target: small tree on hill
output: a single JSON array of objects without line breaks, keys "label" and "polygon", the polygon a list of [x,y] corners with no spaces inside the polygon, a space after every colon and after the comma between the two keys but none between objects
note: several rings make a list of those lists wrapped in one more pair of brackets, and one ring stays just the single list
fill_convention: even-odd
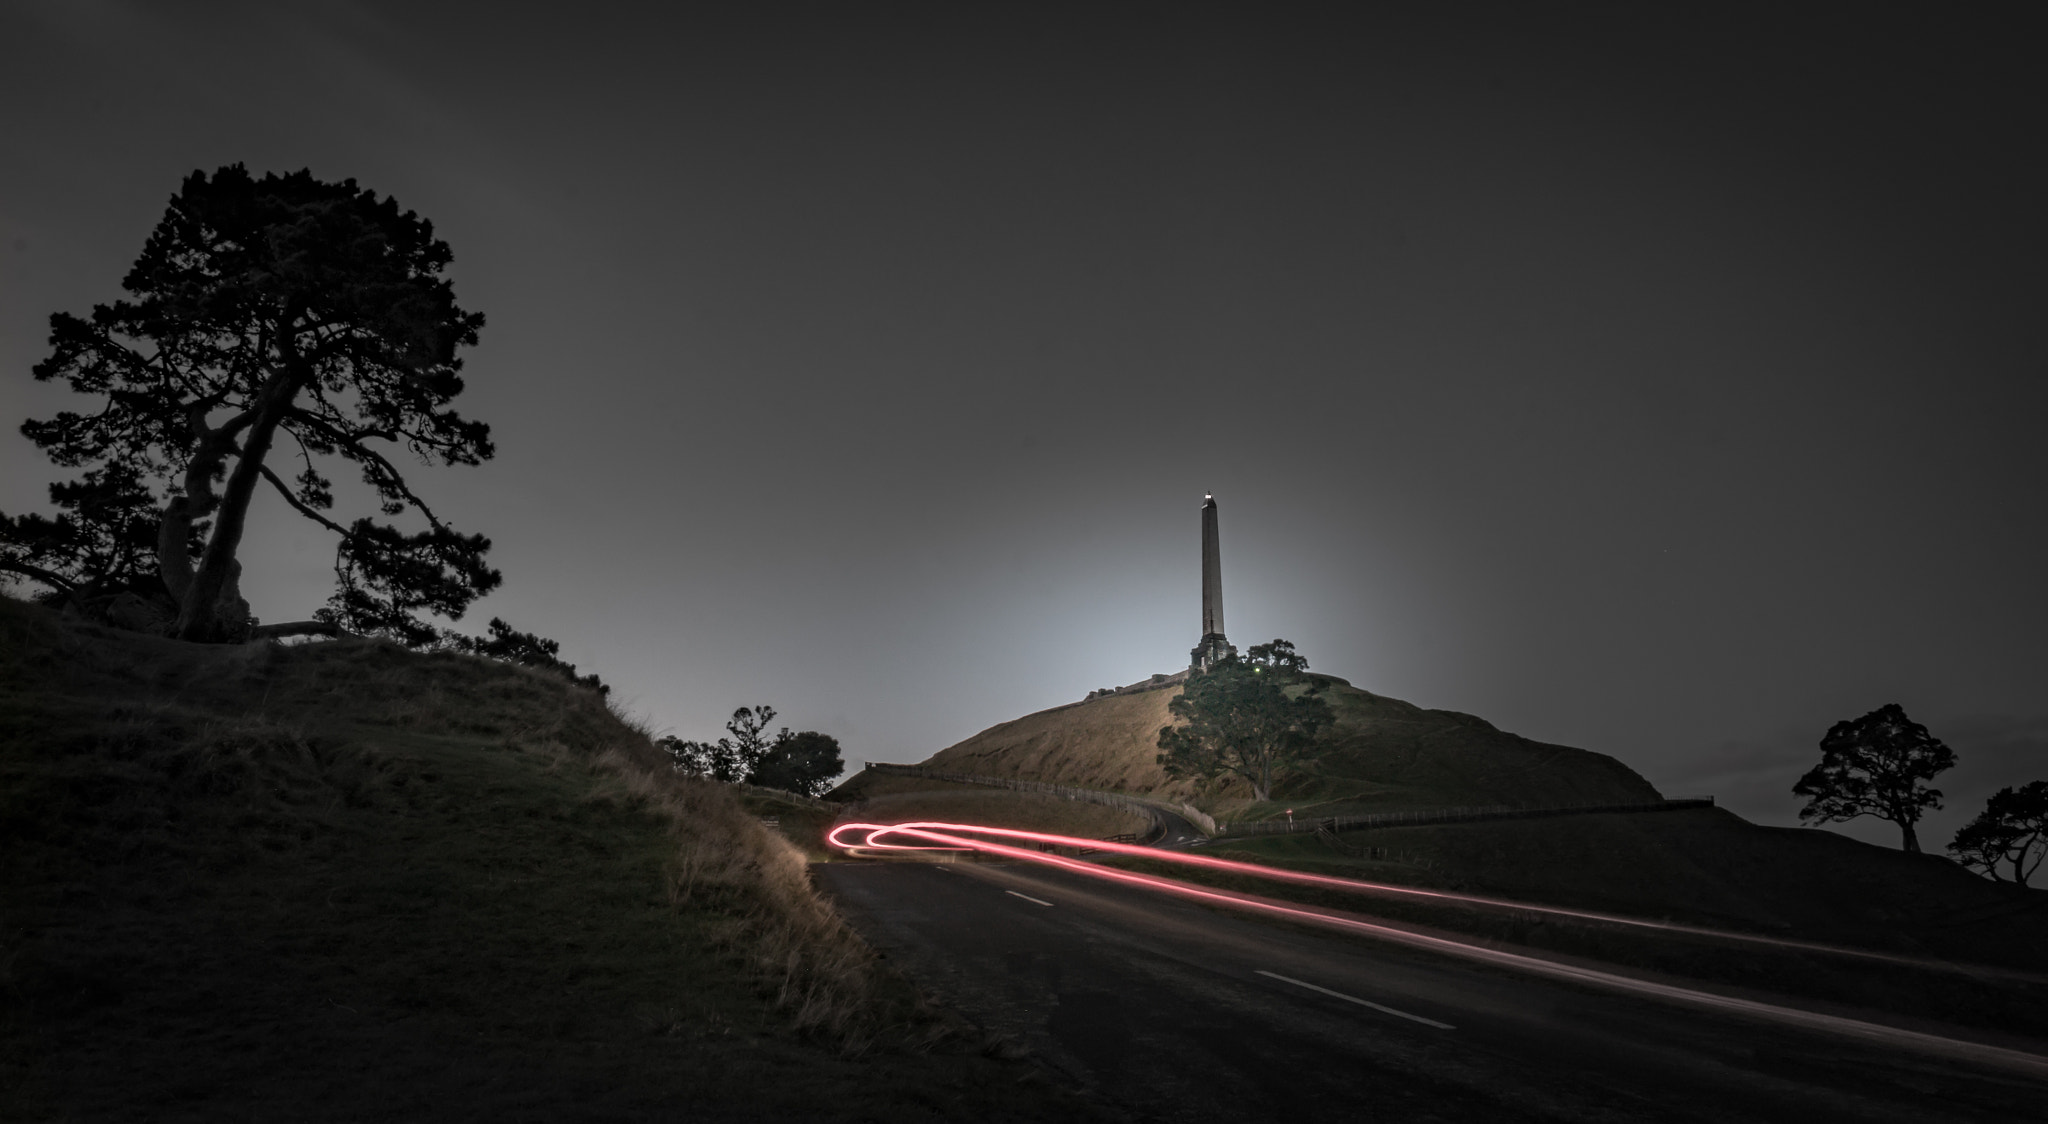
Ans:
[{"label": "small tree on hill", "polygon": [[771,739],[767,732],[768,726],[777,713],[771,706],[738,707],[726,725],[731,739],[720,739],[724,775],[718,779],[741,782],[749,780],[769,750]]},{"label": "small tree on hill", "polygon": [[689,776],[698,777],[710,777],[712,769],[712,746],[704,742],[680,739],[670,734],[657,739],[655,744],[669,756],[675,770]]},{"label": "small tree on hill", "polygon": [[[747,782],[770,749],[772,741],[765,731],[777,713],[771,706],[737,708],[726,725],[729,735],[714,742],[687,741],[668,736],[656,743],[668,753],[677,770],[727,783]],[[780,737],[791,736],[785,728]]]},{"label": "small tree on hill", "polygon": [[[135,484],[153,478],[156,570],[174,605],[173,635],[189,640],[233,641],[251,634],[250,612],[239,594],[239,550],[252,497],[266,483],[295,511],[337,535],[337,591],[321,617],[328,626],[390,635],[416,647],[437,643],[442,635],[417,617],[423,610],[453,619],[502,580],[483,560],[490,541],[455,531],[418,496],[397,465],[404,460],[474,465],[494,455],[487,426],[461,417],[449,405],[463,388],[457,349],[475,344],[484,317],[459,308],[443,272],[453,257],[426,221],[348,180],[327,184],[305,172],[257,178],[235,165],[187,177],[122,284],[132,298],[96,306],[88,318],[60,312],[51,318],[51,354],[32,372],[39,382],[62,378],[97,406],[25,423],[22,431],[56,462],[120,493],[103,505],[77,504],[70,527],[22,516],[0,525],[8,568],[61,590],[88,581],[116,580],[132,562]],[[387,518],[413,512],[425,528],[412,532],[365,516],[345,523],[331,517],[333,486],[320,467],[325,457],[352,463]],[[123,552],[110,563],[86,524],[106,528]],[[269,464],[280,440],[299,468],[288,480]]]},{"label": "small tree on hill", "polygon": [[785,728],[770,745],[750,775],[750,783],[812,796],[821,795],[844,768],[840,745],[834,737],[813,731],[791,733]]},{"label": "small tree on hill", "polygon": [[2013,882],[2024,886],[2048,853],[2048,781],[2035,781],[2015,789],[2007,786],[1993,795],[1976,818],[1959,830],[1947,849],[1963,864],[1980,870],[2000,881],[1999,864],[2006,864]]},{"label": "small tree on hill", "polygon": [[1956,763],[1956,754],[1921,725],[1910,720],[1898,704],[1888,704],[1857,720],[1838,722],[1821,741],[1822,760],[1793,786],[1793,793],[1810,798],[1799,814],[1803,821],[1836,822],[1869,815],[1898,824],[1902,832],[1902,849],[1919,854],[1915,825],[1925,809],[1941,807],[1941,792],[1924,783]]},{"label": "small tree on hill", "polygon": [[455,650],[519,665],[553,672],[580,686],[595,690],[602,696],[608,695],[611,689],[595,674],[578,676],[576,666],[559,658],[559,642],[515,629],[502,619],[494,617],[489,623],[487,638],[473,638],[450,632],[444,635],[446,646]]},{"label": "small tree on hill", "polygon": [[1309,666],[1288,641],[1277,639],[1269,644],[1252,646],[1244,657],[1231,657],[1190,678],[1168,708],[1183,724],[1159,729],[1157,762],[1170,776],[1211,778],[1228,772],[1250,782],[1258,801],[1270,800],[1274,778],[1312,750],[1321,732],[1335,720],[1321,693],[1324,684],[1305,675]]}]

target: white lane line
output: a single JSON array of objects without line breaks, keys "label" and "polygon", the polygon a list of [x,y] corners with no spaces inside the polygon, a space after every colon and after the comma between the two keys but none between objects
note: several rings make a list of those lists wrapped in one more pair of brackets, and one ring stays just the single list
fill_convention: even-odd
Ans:
[{"label": "white lane line", "polygon": [[1445,1030],[1456,1029],[1452,1025],[1351,996],[1310,983],[1268,971],[1258,970],[1258,974],[1369,1008],[1380,1012]]},{"label": "white lane line", "polygon": [[1053,903],[1045,901],[1012,890],[1010,891],[1004,891],[1009,895],[1018,897],[1024,900],[1046,907],[1052,907]]}]

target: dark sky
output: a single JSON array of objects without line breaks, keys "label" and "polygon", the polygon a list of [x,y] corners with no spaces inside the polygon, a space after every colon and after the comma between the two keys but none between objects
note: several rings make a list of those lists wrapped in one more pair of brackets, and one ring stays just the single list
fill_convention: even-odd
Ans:
[{"label": "dark sky", "polygon": [[[1514,732],[1618,755],[1674,796],[1708,791],[1760,823],[1794,823],[1790,788],[1830,724],[1897,701],[1962,755],[1925,838],[1938,847],[1992,788],[2048,775],[2048,531],[2042,527],[2048,338],[2048,94],[2029,6],[1411,5],[1359,12],[1269,5],[773,5],[435,4],[234,5],[14,0],[0,6],[0,510],[38,509],[51,469],[12,425],[66,406],[69,392],[30,383],[50,313],[108,300],[183,174],[229,163],[357,180],[431,219],[454,250],[458,297],[490,321],[469,362],[466,413],[492,423],[501,453],[484,468],[421,470],[414,483],[465,528],[491,534],[507,585],[471,612],[551,635],[661,730],[710,737],[735,705],[772,702],[789,724],[838,735],[850,760],[915,760],[993,723],[1183,665],[1199,631],[1199,500],[1218,496],[1231,639],[1293,639],[1314,665],[1377,692],[1481,715]],[[244,588],[264,619],[303,618],[331,588],[327,537],[265,496],[255,514]]]}]

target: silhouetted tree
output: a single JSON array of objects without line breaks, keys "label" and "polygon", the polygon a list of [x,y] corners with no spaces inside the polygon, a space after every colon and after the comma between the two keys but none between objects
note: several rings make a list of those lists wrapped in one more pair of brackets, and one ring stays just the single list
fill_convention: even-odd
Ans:
[{"label": "silhouetted tree", "polygon": [[675,770],[690,776],[701,777],[711,777],[714,766],[714,746],[709,743],[679,739],[671,735],[658,738],[655,744],[670,756]]},{"label": "silhouetted tree", "polygon": [[2024,886],[2048,853],[2048,781],[2037,780],[2015,789],[2007,786],[1992,796],[1976,818],[1959,830],[1947,849],[1963,864],[1979,869],[1999,881],[1999,863],[2008,865],[2014,882]]},{"label": "silhouetted tree", "polygon": [[[331,627],[388,634],[419,647],[442,639],[416,615],[424,610],[453,619],[502,580],[483,560],[489,540],[456,532],[415,493],[395,463],[408,456],[427,462],[476,465],[494,453],[486,425],[461,418],[448,404],[463,389],[457,348],[475,344],[484,317],[458,308],[443,272],[452,255],[428,222],[348,180],[329,184],[303,172],[257,179],[237,165],[188,176],[122,284],[132,298],[94,307],[91,316],[53,315],[50,356],[33,369],[40,382],[63,377],[75,391],[101,400],[92,410],[25,422],[22,431],[62,467],[92,467],[86,478],[114,487],[117,464],[164,482],[155,519],[156,568],[176,607],[175,636],[204,641],[238,640],[251,632],[247,607],[239,595],[238,552],[252,495],[266,482],[294,509],[337,535],[337,591],[320,618]],[[328,516],[335,498],[320,461],[336,456],[355,465],[386,517],[415,512],[425,529],[410,532],[363,516],[345,524]],[[78,577],[32,561],[45,526],[8,521],[12,570],[43,581]],[[288,484],[267,462],[281,434],[300,467]]]},{"label": "silhouetted tree", "polygon": [[[13,517],[0,514],[0,570],[31,578],[48,588],[50,601],[71,601],[84,607],[97,597],[115,591],[150,587],[155,583],[158,516],[156,501],[133,464],[117,461],[90,470],[78,481],[53,483],[49,487],[51,502],[60,511],[53,519],[32,513]],[[201,541],[195,530],[187,548],[196,549]]]},{"label": "silhouetted tree", "polygon": [[1799,814],[1802,821],[1843,822],[1866,814],[1895,823],[1901,828],[1903,850],[1920,853],[1915,826],[1924,809],[1941,807],[1941,792],[1924,783],[1956,763],[1956,754],[1921,725],[1910,720],[1898,704],[1888,704],[1857,720],[1838,722],[1821,741],[1822,760],[1793,786],[1793,793],[1810,798]]},{"label": "silhouetted tree", "polygon": [[559,642],[514,629],[502,619],[494,617],[488,624],[488,638],[472,638],[453,633],[446,633],[446,646],[467,653],[553,672],[580,686],[595,690],[601,695],[609,695],[610,688],[595,674],[578,676],[576,666],[559,659]]},{"label": "silhouetted tree", "polygon": [[834,737],[811,731],[791,733],[785,728],[769,746],[749,777],[750,783],[815,796],[825,791],[844,768],[840,745]]},{"label": "silhouetted tree", "polygon": [[[777,712],[771,706],[737,708],[726,725],[729,735],[714,742],[696,742],[667,737],[656,743],[668,753],[679,771],[728,783],[746,782],[774,743],[765,731]],[[786,727],[780,737],[790,737]]]},{"label": "silhouetted tree", "polygon": [[749,779],[768,751],[771,741],[766,729],[777,713],[771,706],[762,706],[737,708],[726,725],[731,739],[720,739],[723,771],[730,775],[718,776],[720,780],[745,781]]},{"label": "silhouetted tree", "polygon": [[1311,751],[1321,731],[1334,722],[1334,715],[1320,694],[1325,684],[1306,675],[1308,665],[1288,641],[1277,639],[1269,644],[1252,646],[1244,657],[1230,657],[1190,677],[1168,710],[1185,724],[1159,729],[1157,763],[1171,776],[1213,777],[1228,772],[1250,781],[1257,801],[1270,800],[1274,776]]},{"label": "silhouetted tree", "polygon": [[818,795],[843,768],[839,743],[832,737],[812,731],[793,733],[786,726],[771,738],[766,731],[777,713],[771,706],[738,707],[726,725],[728,736],[709,743],[664,736],[655,744],[669,755],[676,771],[730,783],[747,782],[809,795]]}]

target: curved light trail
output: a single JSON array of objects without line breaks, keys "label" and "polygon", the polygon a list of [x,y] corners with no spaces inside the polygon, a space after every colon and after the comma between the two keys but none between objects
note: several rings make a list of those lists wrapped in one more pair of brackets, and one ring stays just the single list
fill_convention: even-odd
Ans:
[{"label": "curved light trail", "polygon": [[[1355,893],[1410,899],[1509,912],[1537,914],[1721,941],[1882,962],[1973,976],[2048,984],[2048,977],[2015,970],[1946,961],[1658,920],[1387,883],[1318,874],[1125,843],[993,826],[921,821],[890,825],[848,823],[835,826],[827,836],[829,844],[845,850],[908,851],[991,851],[995,846],[972,836],[995,836],[1035,843],[1129,855],[1205,869]],[[952,841],[925,845],[877,841],[894,834],[934,839],[945,833]],[[1022,850],[1019,857],[1049,862],[1042,851]],[[860,842],[848,843],[841,834],[866,831]]]},{"label": "curved light trail", "polygon": [[[837,825],[827,834],[828,843],[843,850],[913,851],[920,850],[976,851],[1051,866],[1087,876],[1206,903],[1366,935],[1392,943],[1541,976],[1688,1005],[2024,1073],[2038,1079],[2048,1078],[2048,1056],[1687,988],[1492,948],[1385,924],[1354,915],[1237,892],[1217,890],[972,836],[983,835],[1133,854],[1216,869],[1378,892],[1396,892],[1453,901],[1627,923],[1646,927],[1951,968],[1960,966],[1747,935],[1478,897],[1321,876],[1085,838],[978,825],[921,822],[890,825],[851,823]],[[882,842],[896,835],[916,842]]]}]

